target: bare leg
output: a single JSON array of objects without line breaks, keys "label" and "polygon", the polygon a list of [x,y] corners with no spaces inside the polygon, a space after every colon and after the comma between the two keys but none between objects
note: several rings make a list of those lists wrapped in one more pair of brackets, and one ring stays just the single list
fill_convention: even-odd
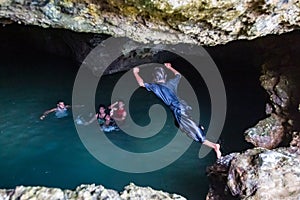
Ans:
[{"label": "bare leg", "polygon": [[214,149],[215,152],[218,159],[221,158],[222,155],[220,149],[220,145],[209,141],[207,140],[206,140],[202,143],[205,145]]}]

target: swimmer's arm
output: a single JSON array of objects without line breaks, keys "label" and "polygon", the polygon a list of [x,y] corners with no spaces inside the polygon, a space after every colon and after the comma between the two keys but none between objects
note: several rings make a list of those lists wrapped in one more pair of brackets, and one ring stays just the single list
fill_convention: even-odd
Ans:
[{"label": "swimmer's arm", "polygon": [[113,113],[118,109],[113,107],[112,108],[108,108],[110,109],[109,114],[110,118],[111,117],[115,114]]},{"label": "swimmer's arm", "polygon": [[108,109],[113,109],[118,103],[118,101],[114,103],[109,106],[108,105]]},{"label": "swimmer's arm", "polygon": [[43,113],[43,114],[40,118],[40,120],[43,120],[48,114],[57,110],[57,108],[53,108],[53,109],[48,110]]},{"label": "swimmer's arm", "polygon": [[177,70],[172,67],[171,63],[164,63],[165,67],[173,72],[175,76],[176,75],[179,74],[180,76],[180,74]]},{"label": "swimmer's arm", "polygon": [[118,109],[114,107],[118,104],[118,101],[114,103],[109,106],[108,105],[108,109],[110,109],[110,111],[109,116],[113,116],[115,110],[116,110]]},{"label": "swimmer's arm", "polygon": [[139,86],[144,87],[145,87],[144,82],[140,75],[139,74],[139,68],[138,67],[134,67],[133,69],[133,73],[137,82],[138,82]]}]

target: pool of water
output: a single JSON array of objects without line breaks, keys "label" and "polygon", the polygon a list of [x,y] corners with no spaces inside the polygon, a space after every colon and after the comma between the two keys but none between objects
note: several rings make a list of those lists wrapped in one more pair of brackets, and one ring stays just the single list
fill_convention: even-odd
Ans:
[{"label": "pool of water", "polygon": [[[88,152],[81,141],[76,130],[72,116],[61,119],[57,119],[50,115],[43,121],[39,120],[39,116],[46,110],[55,107],[57,99],[62,99],[67,103],[71,103],[73,83],[78,69],[78,65],[65,58],[58,58],[50,55],[42,57],[19,56],[17,60],[8,56],[1,58],[0,77],[0,161],[0,188],[12,188],[18,185],[38,185],[68,189],[74,189],[77,185],[95,183],[120,191],[131,182],[141,186],[149,186],[172,193],[178,193],[190,199],[205,199],[208,188],[208,182],[205,169],[216,161],[213,151],[203,159],[198,159],[199,144],[193,143],[187,151],[175,162],[161,170],[145,173],[128,173],[115,170],[101,163]],[[224,153],[243,150],[249,146],[243,141],[242,131],[245,127],[253,125],[263,111],[263,103],[259,103],[262,94],[258,97],[250,98],[252,92],[256,92],[258,83],[248,84],[249,89],[238,92],[241,88],[240,84],[234,85],[234,81],[240,82],[231,78],[224,79],[228,92],[228,111],[226,123],[220,139]],[[153,146],[135,145],[138,141],[128,139],[124,133],[114,132],[108,136],[117,145],[126,147],[134,151],[135,146],[137,147],[136,151],[142,151],[153,150]],[[174,120],[169,112],[167,122],[168,128],[163,129],[156,137],[151,138],[149,142],[158,146],[162,146],[169,141],[172,136],[171,132],[176,131]],[[154,96],[148,96],[140,95],[135,103],[136,107],[152,102],[160,103]],[[133,111],[134,118],[139,119],[141,123],[146,123],[148,119],[143,112]],[[119,79],[120,73],[106,78],[110,80]],[[103,103],[109,103],[104,97]]]}]

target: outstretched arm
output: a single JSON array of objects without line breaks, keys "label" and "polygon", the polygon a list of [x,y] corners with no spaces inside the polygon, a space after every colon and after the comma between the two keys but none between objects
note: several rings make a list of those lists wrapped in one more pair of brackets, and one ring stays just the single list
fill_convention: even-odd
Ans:
[{"label": "outstretched arm", "polygon": [[114,109],[114,108],[118,103],[118,101],[117,101],[114,103],[109,106],[108,105],[108,109]]},{"label": "outstretched arm", "polygon": [[56,111],[57,108],[53,108],[53,109],[48,110],[44,112],[42,116],[41,115],[40,120],[42,120],[50,113]]},{"label": "outstretched arm", "polygon": [[180,76],[180,74],[177,70],[172,67],[171,63],[164,63],[165,67],[172,71],[174,74],[175,75],[179,74]]},{"label": "outstretched arm", "polygon": [[133,73],[139,85],[139,86],[144,87],[145,87],[144,82],[140,75],[139,74],[139,68],[138,67],[134,67],[133,69]]}]

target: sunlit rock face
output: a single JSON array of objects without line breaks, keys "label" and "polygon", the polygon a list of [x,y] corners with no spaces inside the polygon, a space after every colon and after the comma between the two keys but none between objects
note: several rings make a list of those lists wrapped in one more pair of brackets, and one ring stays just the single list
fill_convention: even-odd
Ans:
[{"label": "sunlit rock face", "polygon": [[299,199],[300,195],[300,175],[299,177],[300,169],[300,156],[291,152],[291,148],[280,148],[271,151],[263,148],[254,148],[242,153],[234,153],[224,157],[208,169],[208,175],[211,180],[211,187],[207,199],[249,199],[253,200],[268,199],[272,199],[276,200],[283,199]]},{"label": "sunlit rock face", "polygon": [[10,20],[20,23],[38,25],[44,27],[50,27],[70,29],[79,32],[84,32],[103,33],[118,37],[126,36],[134,40],[142,42],[169,43],[189,43],[210,45],[223,44],[233,40],[244,39],[251,39],[269,34],[278,34],[291,31],[292,30],[299,29],[300,19],[299,13],[300,9],[300,2],[295,0],[222,0],[207,0],[203,1],[185,0],[152,0],[148,1],[140,0],[63,0],[59,1],[53,0],[0,0],[0,18],[3,18],[2,23],[9,23]]},{"label": "sunlit rock face", "polygon": [[158,200],[185,200],[187,199],[179,195],[174,194],[170,194],[165,192],[155,190],[149,187],[140,187],[135,185],[131,183],[130,185],[126,186],[122,192],[120,193],[114,190],[104,188],[102,185],[96,186],[95,184],[87,185],[81,185],[76,188],[75,191],[68,190],[64,190],[57,188],[50,188],[37,186],[33,187],[18,186],[14,189],[0,189],[0,199],[10,200],[21,199],[51,200],[74,200],[83,199],[114,200],[121,200],[134,199],[149,200],[153,199]]}]

